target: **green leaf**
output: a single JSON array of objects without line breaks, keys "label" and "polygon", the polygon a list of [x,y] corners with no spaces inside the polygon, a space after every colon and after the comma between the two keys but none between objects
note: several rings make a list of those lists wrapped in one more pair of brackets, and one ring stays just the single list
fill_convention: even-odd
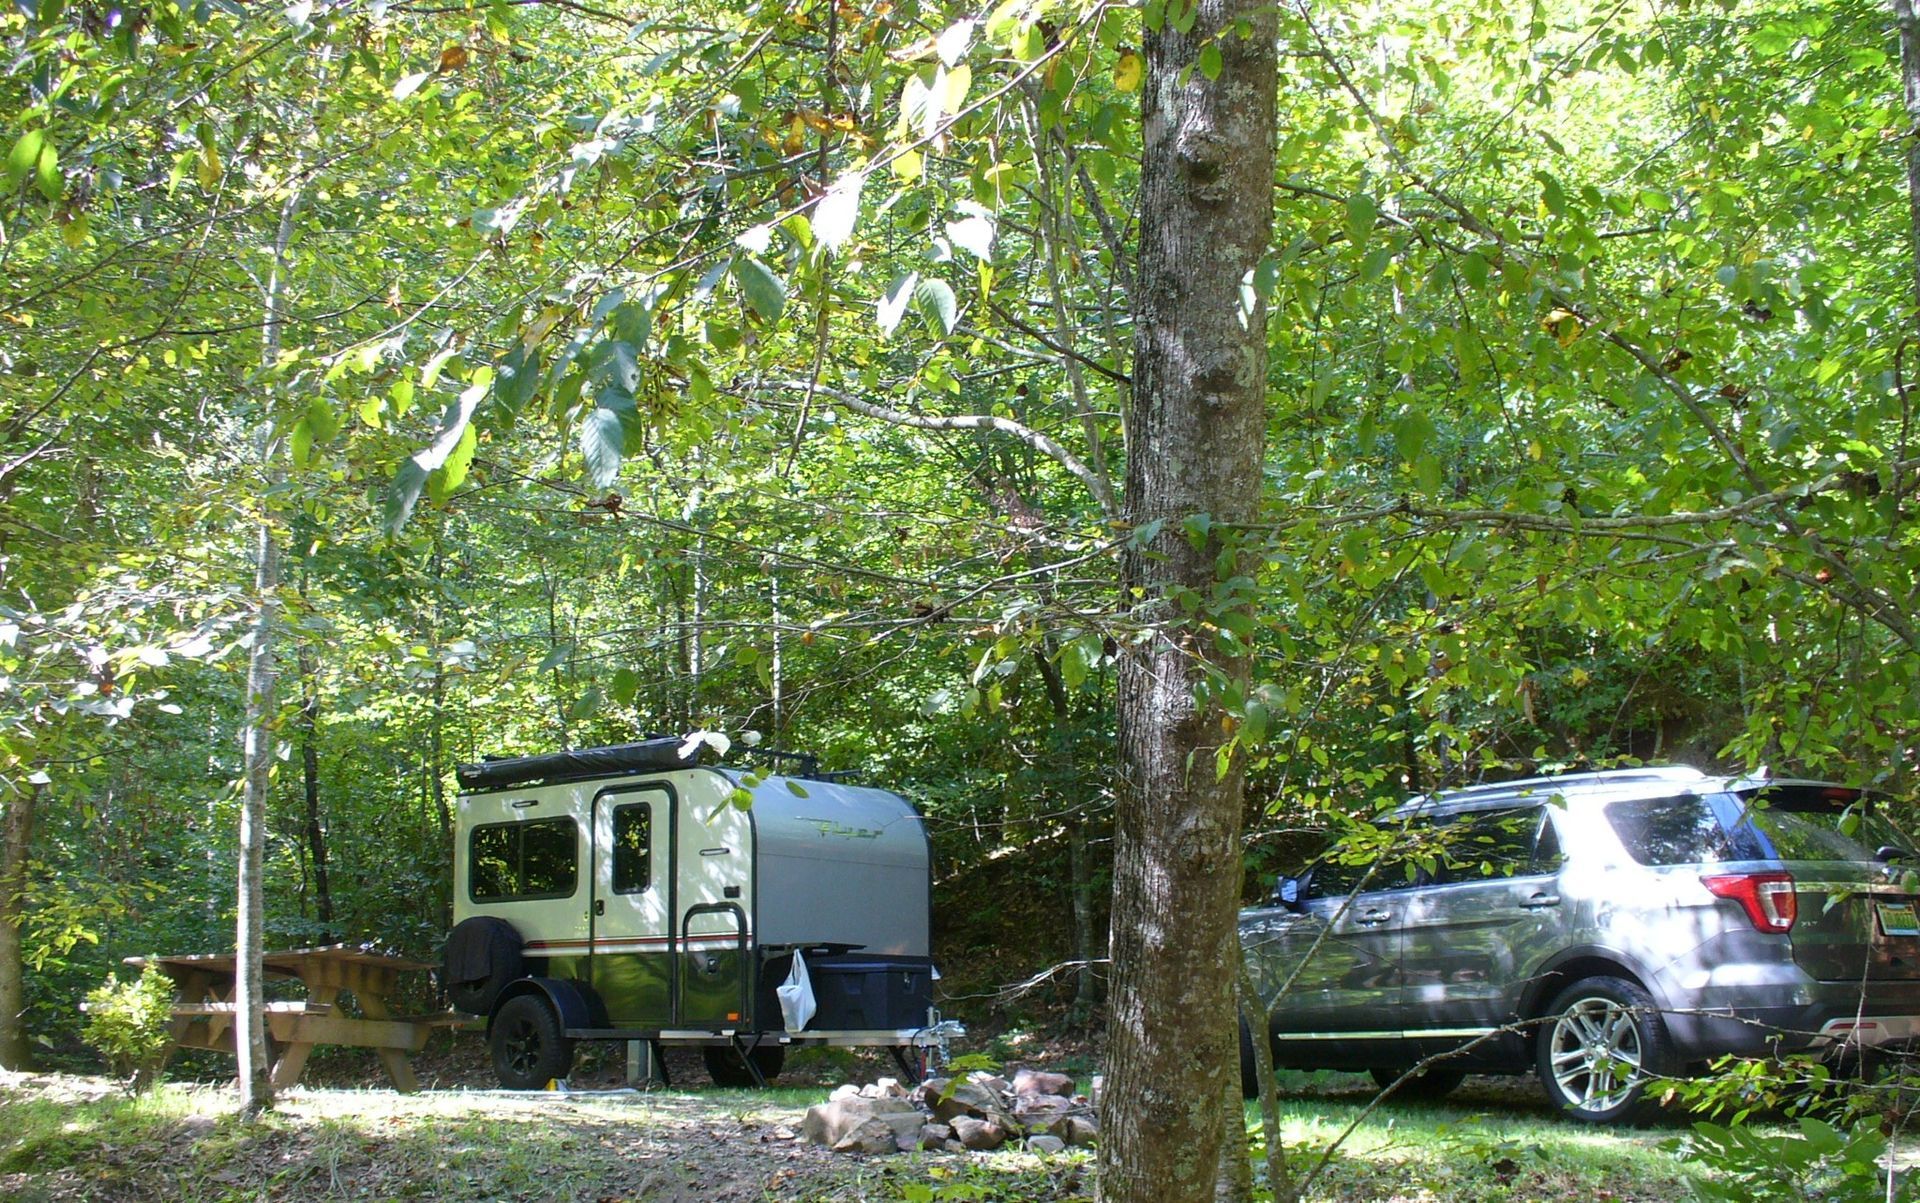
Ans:
[{"label": "green leaf", "polygon": [[439,469],[459,446],[471,421],[475,409],[488,390],[486,384],[468,387],[443,413],[440,429],[431,445],[408,459],[400,468],[388,490],[383,509],[383,526],[390,535],[397,536],[409,518],[431,473]]},{"label": "green leaf", "polygon": [[927,279],[919,282],[914,291],[913,302],[932,332],[949,336],[958,324],[957,301],[953,290],[944,282],[937,279]]},{"label": "green leaf", "polygon": [[289,436],[289,448],[292,461],[295,467],[303,469],[311,466],[312,449],[314,440],[311,426],[308,420],[304,418],[294,424]]},{"label": "green leaf", "polygon": [[1356,247],[1363,247],[1371,236],[1379,214],[1378,202],[1369,194],[1357,193],[1347,201],[1347,225],[1349,235]]},{"label": "green leaf", "polygon": [[18,189],[35,170],[45,144],[45,134],[39,130],[31,130],[22,134],[15,143],[8,157],[6,167],[8,188],[10,192]]},{"label": "green leaf", "polygon": [[583,418],[579,438],[590,478],[597,487],[607,487],[616,480],[621,462],[630,451],[636,448],[642,425],[633,396],[615,383],[602,386],[595,398],[595,407]]},{"label": "green leaf", "polygon": [[761,318],[770,322],[778,321],[784,312],[787,288],[785,284],[766,266],[750,255],[734,258],[732,270],[741,287],[748,306]]},{"label": "green leaf", "polygon": [[1478,250],[1468,252],[1459,259],[1459,274],[1474,290],[1485,289],[1489,276],[1489,262]]},{"label": "green leaf", "polygon": [[444,505],[467,479],[477,447],[477,430],[470,424],[441,468],[431,475],[429,481],[429,494],[435,504]]},{"label": "green leaf", "polygon": [[341,425],[340,419],[330,404],[324,398],[315,398],[310,404],[304,420],[311,426],[316,444],[324,444],[331,441],[339,432]]},{"label": "green leaf", "polygon": [[49,202],[56,202],[60,200],[64,190],[64,180],[58,169],[58,154],[52,143],[46,143],[41,150],[35,167],[35,181],[37,189]]},{"label": "green leaf", "polygon": [[946,235],[952,243],[983,261],[991,259],[996,228],[983,209],[963,219],[946,223]]},{"label": "green leaf", "polygon": [[433,74],[429,71],[410,73],[397,81],[392,90],[393,98],[397,101],[406,99],[420,88]]},{"label": "green leaf", "polygon": [[537,349],[529,351],[524,345],[517,344],[496,364],[492,389],[494,399],[511,414],[518,415],[535,395],[542,372],[542,363]]},{"label": "green leaf", "polygon": [[882,337],[891,337],[905,314],[908,305],[915,295],[919,278],[917,272],[909,272],[895,278],[877,305],[877,323]]},{"label": "green leaf", "polygon": [[1202,47],[1198,59],[1199,70],[1210,81],[1217,81],[1223,69],[1223,60],[1217,42],[1209,41]]},{"label": "green leaf", "polygon": [[837,250],[849,240],[857,224],[864,173],[854,172],[842,176],[820,199],[815,207],[811,221],[812,234],[819,243],[828,250]]},{"label": "green leaf", "polygon": [[639,675],[630,667],[621,667],[614,672],[608,688],[610,694],[617,704],[624,706],[631,705],[637,696],[641,682]]},{"label": "green leaf", "polygon": [[387,534],[397,537],[406,524],[428,480],[429,472],[413,457],[402,464],[385,495],[383,509],[383,527]]}]

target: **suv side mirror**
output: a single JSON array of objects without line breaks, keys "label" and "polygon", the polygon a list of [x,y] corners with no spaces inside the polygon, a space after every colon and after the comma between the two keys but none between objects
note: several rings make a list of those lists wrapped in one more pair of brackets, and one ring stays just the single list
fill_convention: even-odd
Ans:
[{"label": "suv side mirror", "polygon": [[1303,891],[1303,878],[1288,876],[1281,878],[1277,881],[1273,896],[1275,902],[1290,910],[1296,910],[1300,908]]}]

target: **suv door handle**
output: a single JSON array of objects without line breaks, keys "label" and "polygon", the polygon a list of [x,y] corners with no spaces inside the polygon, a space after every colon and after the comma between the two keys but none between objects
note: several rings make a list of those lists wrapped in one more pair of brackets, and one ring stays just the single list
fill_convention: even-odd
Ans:
[{"label": "suv door handle", "polygon": [[1557,894],[1545,893],[1537,893],[1519,904],[1522,909],[1536,910],[1559,906],[1562,900]]},{"label": "suv door handle", "polygon": [[1383,924],[1390,920],[1392,916],[1390,911],[1379,909],[1370,909],[1360,913],[1356,920],[1361,924],[1369,926]]}]

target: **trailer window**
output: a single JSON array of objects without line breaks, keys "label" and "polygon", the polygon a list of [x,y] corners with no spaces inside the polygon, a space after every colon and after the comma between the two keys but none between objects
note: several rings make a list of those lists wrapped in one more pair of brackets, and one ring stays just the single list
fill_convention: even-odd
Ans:
[{"label": "trailer window", "polygon": [[651,805],[642,803],[617,807],[613,814],[612,885],[616,893],[642,893],[650,887],[651,847]]},{"label": "trailer window", "polygon": [[470,836],[470,893],[475,902],[569,897],[577,887],[577,828],[573,819],[564,817],[525,822],[487,825],[474,828]]}]

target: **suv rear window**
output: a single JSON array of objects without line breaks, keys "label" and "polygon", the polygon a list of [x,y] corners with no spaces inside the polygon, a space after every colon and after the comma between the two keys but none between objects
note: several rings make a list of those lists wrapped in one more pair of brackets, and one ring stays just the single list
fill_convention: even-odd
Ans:
[{"label": "suv rear window", "polygon": [[1661,866],[1751,860],[1872,861],[1874,851],[1838,831],[1840,809],[1807,810],[1777,790],[1758,804],[1754,793],[1622,800],[1604,808],[1609,822],[1631,856],[1642,865]]}]

